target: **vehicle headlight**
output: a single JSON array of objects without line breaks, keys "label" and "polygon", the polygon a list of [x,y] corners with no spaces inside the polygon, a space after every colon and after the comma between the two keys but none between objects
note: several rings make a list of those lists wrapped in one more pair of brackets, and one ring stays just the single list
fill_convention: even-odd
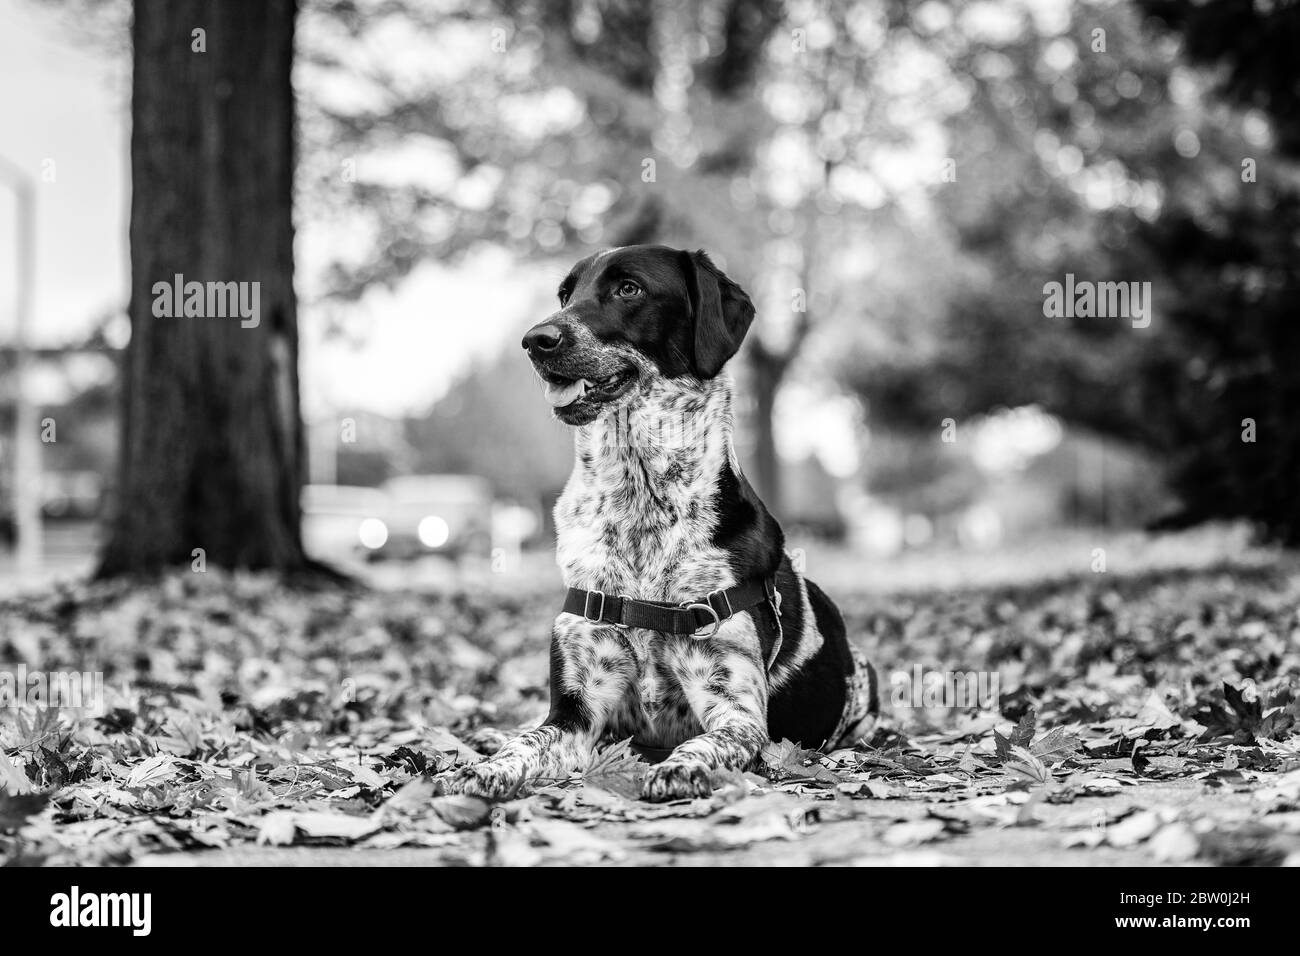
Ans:
[{"label": "vehicle headlight", "polygon": [[382,520],[375,518],[368,518],[361,521],[358,531],[359,538],[363,546],[372,550],[380,548],[387,542],[389,532],[386,525]]},{"label": "vehicle headlight", "polygon": [[438,516],[430,515],[422,519],[419,523],[417,530],[418,537],[422,544],[430,548],[438,548],[446,544],[450,536],[450,529],[448,523]]}]

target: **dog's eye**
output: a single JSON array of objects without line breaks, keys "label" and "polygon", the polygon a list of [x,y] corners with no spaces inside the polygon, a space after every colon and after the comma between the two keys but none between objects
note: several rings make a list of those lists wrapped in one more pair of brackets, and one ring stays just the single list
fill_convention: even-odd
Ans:
[{"label": "dog's eye", "polygon": [[561,289],[557,292],[559,304],[564,307],[570,297],[570,292],[566,289]]},{"label": "dog's eye", "polygon": [[629,298],[635,297],[641,295],[643,290],[636,282],[628,280],[623,280],[616,288],[615,293],[618,297]]}]

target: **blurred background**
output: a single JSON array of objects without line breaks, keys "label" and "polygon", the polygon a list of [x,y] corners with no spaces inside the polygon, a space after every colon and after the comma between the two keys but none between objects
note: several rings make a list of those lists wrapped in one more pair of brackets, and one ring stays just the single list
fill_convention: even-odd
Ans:
[{"label": "blurred background", "polygon": [[[1207,560],[1262,540],[1299,544],[1300,284],[1300,8],[1286,0],[1075,0],[927,0],[923,2],[303,0],[292,17],[292,87],[297,148],[292,197],[302,432],[302,545],[308,554],[383,584],[472,579],[553,583],[551,509],[570,468],[572,434],[552,419],[517,341],[554,307],[554,289],[573,261],[597,248],[649,241],[706,250],[752,294],[760,316],[733,367],[742,400],[738,456],[814,578],[932,585],[996,574],[1097,571],[1095,548],[1109,548],[1110,563],[1175,561],[1204,546]],[[131,4],[120,0],[0,0],[0,301],[0,588],[90,572],[118,495],[123,351],[130,340],[130,132],[133,120]],[[1045,284],[1077,279],[1150,283],[1149,319],[1045,316]],[[1202,528],[1170,539],[1151,531]]]}]

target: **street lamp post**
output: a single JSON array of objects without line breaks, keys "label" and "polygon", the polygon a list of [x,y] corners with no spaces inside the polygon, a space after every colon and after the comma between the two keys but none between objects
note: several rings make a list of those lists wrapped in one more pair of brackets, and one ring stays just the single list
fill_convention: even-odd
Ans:
[{"label": "street lamp post", "polygon": [[16,316],[14,332],[14,375],[15,415],[13,441],[13,477],[14,515],[17,538],[17,562],[20,573],[34,572],[39,568],[42,554],[39,490],[39,455],[37,411],[29,396],[29,372],[31,360],[29,340],[34,282],[35,245],[35,191],[33,179],[18,166],[0,156],[0,178],[8,181],[15,195],[16,221]]}]

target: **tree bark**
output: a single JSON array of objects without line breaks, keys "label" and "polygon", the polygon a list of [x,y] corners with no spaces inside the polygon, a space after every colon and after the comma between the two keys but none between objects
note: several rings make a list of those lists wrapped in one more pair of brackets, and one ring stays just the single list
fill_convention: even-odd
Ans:
[{"label": "tree bark", "polygon": [[[296,2],[289,0],[137,0],[134,13],[133,52],[130,341],[123,365],[122,450],[114,515],[99,574],[150,572],[172,565],[190,565],[198,548],[212,565],[295,570],[308,566],[301,546],[299,493],[304,465],[304,440],[298,404],[298,339],[292,256],[293,232],[294,107],[291,80]],[[257,283],[259,309],[254,318],[215,314],[210,302],[202,316],[155,316],[156,282],[172,285],[178,274],[186,281]],[[195,50],[197,31],[203,30],[204,51]]]},{"label": "tree bark", "polygon": [[783,507],[780,461],[777,451],[774,430],[775,403],[789,363],[783,357],[770,351],[761,340],[755,339],[742,354],[747,357],[750,373],[749,386],[754,397],[754,408],[751,426],[753,430],[753,483],[768,509],[780,520]]}]

